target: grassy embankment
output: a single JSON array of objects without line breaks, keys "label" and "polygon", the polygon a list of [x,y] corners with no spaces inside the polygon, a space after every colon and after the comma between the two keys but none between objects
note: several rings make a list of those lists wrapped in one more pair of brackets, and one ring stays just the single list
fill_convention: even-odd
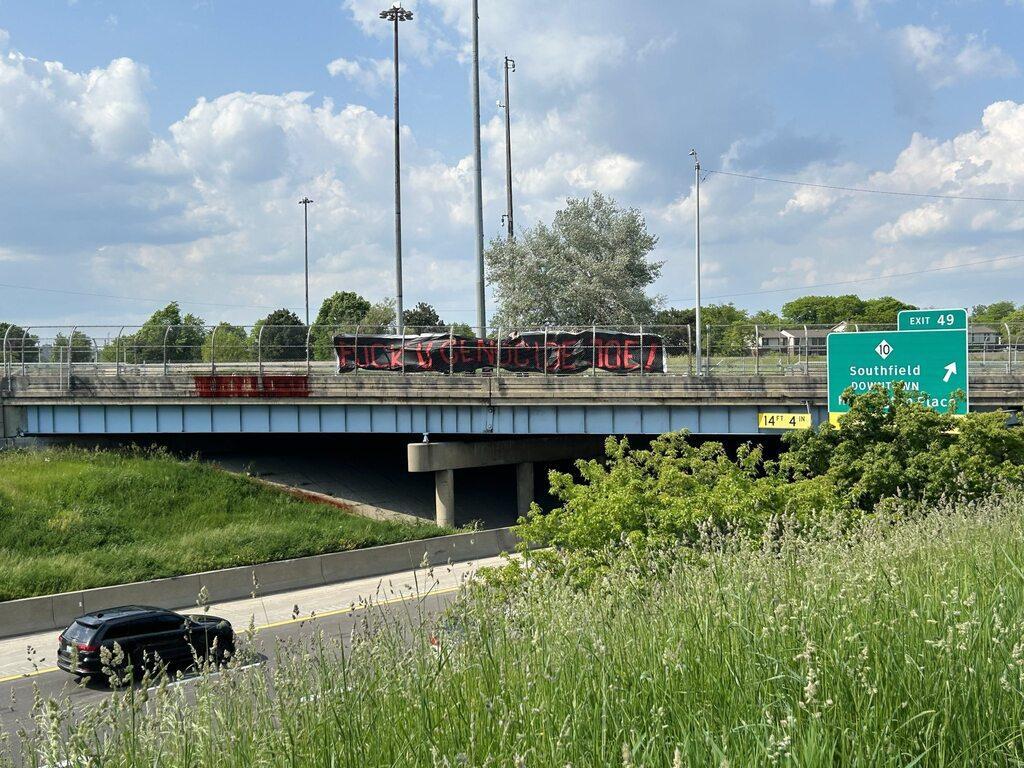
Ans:
[{"label": "grassy embankment", "polygon": [[[49,765],[89,753],[101,765],[222,766],[685,766],[824,765],[869,766],[1021,765],[1024,755],[1024,497],[1018,495],[902,522],[867,517],[856,531],[809,540],[776,530],[745,546],[720,538],[694,551],[680,550],[664,559],[630,562],[629,551],[606,579],[581,593],[546,575],[529,578],[515,589],[470,592],[457,607],[437,651],[420,634],[411,646],[399,623],[380,622],[345,654],[330,640],[319,654],[283,653],[273,677],[258,667],[198,681],[193,694],[181,686],[157,690],[144,705],[126,695],[105,712],[84,713],[45,704],[40,723],[53,741],[34,746]],[[150,708],[149,714],[133,716],[131,707]],[[110,727],[112,739],[97,741]]]},{"label": "grassy embankment", "polygon": [[435,526],[382,522],[348,514],[333,506],[304,501],[196,461],[183,461],[164,454],[51,450],[39,452],[0,452],[0,600],[127,582],[428,537],[445,532]]}]

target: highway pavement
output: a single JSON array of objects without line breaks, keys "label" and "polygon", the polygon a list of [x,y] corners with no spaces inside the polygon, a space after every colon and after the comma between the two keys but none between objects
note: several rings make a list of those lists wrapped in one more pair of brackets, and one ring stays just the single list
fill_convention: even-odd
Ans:
[{"label": "highway pavement", "polygon": [[[251,624],[255,629],[255,650],[259,656],[258,662],[272,667],[276,643],[308,640],[320,629],[326,637],[348,637],[354,627],[365,618],[370,605],[392,613],[419,612],[434,613],[451,601],[462,584],[480,567],[501,564],[503,557],[417,570],[211,605],[208,613],[230,620],[238,634],[242,634]],[[54,667],[58,630],[0,640],[0,730],[13,738],[19,728],[31,729],[31,708],[36,691],[45,698],[70,699],[77,708],[110,695],[110,690],[99,683],[80,686],[72,676]],[[203,612],[200,607],[183,613]]]}]

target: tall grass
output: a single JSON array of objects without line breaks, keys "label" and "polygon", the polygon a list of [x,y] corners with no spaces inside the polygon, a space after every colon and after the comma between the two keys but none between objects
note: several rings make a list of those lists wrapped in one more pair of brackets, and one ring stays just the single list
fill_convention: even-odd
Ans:
[{"label": "tall grass", "polygon": [[445,532],[431,524],[416,525],[372,520],[347,513],[336,507],[299,500],[285,493],[224,472],[197,460],[180,460],[164,452],[123,452],[58,449],[0,453],[0,600],[107,585],[427,537]]},{"label": "tall grass", "polygon": [[329,637],[313,648],[281,647],[277,667],[240,669],[198,681],[191,693],[183,686],[156,691],[146,704],[119,693],[103,711],[72,714],[55,704],[39,703],[40,738],[29,748],[28,762],[91,759],[91,765],[230,766],[720,766],[800,765],[886,766],[1019,765],[1024,757],[1024,497],[1016,494],[903,522],[870,518],[853,531],[800,535],[777,526],[758,542],[709,534],[701,549],[655,557],[626,555],[602,581],[583,593],[526,568],[521,579],[465,590],[431,645],[414,606],[404,621],[378,611],[348,645]]}]

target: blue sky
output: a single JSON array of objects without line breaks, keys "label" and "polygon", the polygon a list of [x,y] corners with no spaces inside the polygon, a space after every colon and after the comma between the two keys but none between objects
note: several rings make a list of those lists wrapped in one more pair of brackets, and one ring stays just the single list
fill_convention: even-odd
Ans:
[{"label": "blue sky", "polygon": [[[24,287],[0,289],[0,318],[24,323],[136,323],[170,298],[207,319],[250,323],[274,307],[302,308],[301,195],[310,195],[312,303],[336,290],[356,290],[376,301],[392,293],[390,28],[376,17],[382,0],[340,0],[304,3],[0,0],[0,175],[0,283]],[[706,168],[848,186],[967,196],[1024,198],[1024,1],[884,2],[880,0],[792,0],[696,4],[594,0],[585,5],[537,0],[480,0],[483,76],[485,224],[488,237],[499,234],[504,202],[503,133],[497,108],[501,56],[513,55],[513,146],[518,226],[549,219],[565,198],[598,189],[645,212],[665,267],[656,291],[677,307],[692,303],[692,168],[686,153],[697,146]],[[923,305],[971,305],[1005,297],[1024,302],[1024,243],[1024,205],[863,195],[789,186],[711,174],[703,184],[704,294],[753,309],[772,308],[807,291],[892,294]],[[472,320],[474,271],[467,0],[409,0],[417,18],[402,26],[406,304],[430,300],[452,321]]]}]

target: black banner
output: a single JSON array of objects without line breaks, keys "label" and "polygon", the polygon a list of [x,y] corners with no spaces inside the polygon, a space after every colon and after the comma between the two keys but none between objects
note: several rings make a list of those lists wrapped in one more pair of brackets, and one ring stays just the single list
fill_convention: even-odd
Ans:
[{"label": "black banner", "polygon": [[618,373],[640,372],[663,373],[667,369],[663,339],[658,335],[599,330],[576,332],[550,330],[516,333],[498,340],[445,334],[422,334],[417,336],[342,334],[333,337],[339,373],[360,369],[390,371],[456,373],[498,367],[511,372],[569,374],[596,369]]}]

